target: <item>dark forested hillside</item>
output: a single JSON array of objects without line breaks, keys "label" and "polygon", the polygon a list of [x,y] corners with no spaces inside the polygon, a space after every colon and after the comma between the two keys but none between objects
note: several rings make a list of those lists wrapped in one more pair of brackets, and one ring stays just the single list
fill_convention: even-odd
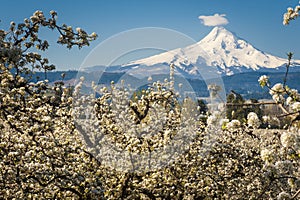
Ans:
[{"label": "dark forested hillside", "polygon": [[[271,98],[266,88],[261,88],[258,82],[259,77],[263,75],[270,76],[270,81],[274,84],[278,82],[282,82],[284,77],[284,72],[264,72],[266,73],[258,72],[251,72],[247,73],[236,74],[231,76],[224,76],[223,79],[227,94],[232,90],[238,93],[243,95],[244,98],[248,99],[253,98],[260,99]],[[97,74],[89,72],[67,71],[55,71],[47,73],[47,78],[49,81],[51,83],[62,80],[61,74],[64,73],[65,74],[64,81],[68,81],[74,79],[79,78],[79,76],[93,77],[92,79],[97,81],[100,84],[108,84],[112,81],[118,82],[122,77],[125,73],[116,73],[106,72],[102,74]],[[208,96],[206,84],[203,80],[195,79],[187,79],[193,88],[199,96]],[[290,72],[287,78],[287,83],[289,87],[294,88],[300,90],[300,83],[299,79],[300,75],[300,72]],[[36,72],[32,79],[33,82],[44,79],[46,75],[42,72]]]}]

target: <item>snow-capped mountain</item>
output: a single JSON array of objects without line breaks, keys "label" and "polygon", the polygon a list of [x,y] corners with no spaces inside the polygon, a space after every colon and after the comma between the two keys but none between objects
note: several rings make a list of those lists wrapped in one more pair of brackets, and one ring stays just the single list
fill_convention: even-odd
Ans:
[{"label": "snow-capped mountain", "polygon": [[[287,62],[287,58],[280,58],[259,50],[246,41],[238,37],[234,34],[223,27],[214,27],[210,33],[200,41],[187,47],[176,49],[146,58],[137,60],[117,67],[112,67],[110,71],[124,71],[138,76],[142,76],[156,74],[167,74],[169,70],[169,64],[172,63],[176,66],[176,70],[185,76],[192,77],[203,75],[203,72],[213,71],[223,75],[231,75],[237,73],[262,70],[275,69],[285,65]],[[300,60],[295,60],[294,65],[300,65]]]}]

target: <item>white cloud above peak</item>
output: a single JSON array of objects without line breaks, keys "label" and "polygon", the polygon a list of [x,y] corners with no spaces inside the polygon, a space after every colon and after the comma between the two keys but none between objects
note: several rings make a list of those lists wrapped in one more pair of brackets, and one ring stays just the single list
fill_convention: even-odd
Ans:
[{"label": "white cloud above peak", "polygon": [[213,15],[201,15],[198,17],[201,21],[202,24],[206,26],[219,26],[228,24],[230,22],[224,17],[227,15],[223,14],[219,14],[217,13]]}]

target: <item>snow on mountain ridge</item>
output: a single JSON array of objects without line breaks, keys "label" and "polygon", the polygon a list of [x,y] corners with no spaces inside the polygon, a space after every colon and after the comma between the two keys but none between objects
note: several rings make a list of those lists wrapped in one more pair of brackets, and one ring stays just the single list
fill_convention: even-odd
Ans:
[{"label": "snow on mountain ridge", "polygon": [[[148,66],[155,70],[153,66],[157,68],[159,64],[168,64],[173,63],[177,67],[191,75],[197,73],[197,66],[202,65],[204,61],[209,66],[217,67],[222,74],[231,75],[238,69],[241,73],[244,70],[258,70],[261,68],[273,69],[285,65],[288,60],[277,57],[259,50],[254,47],[246,41],[238,37],[234,34],[223,27],[214,27],[208,35],[198,42],[192,45],[183,48],[179,48],[146,58],[134,61],[124,65],[122,67],[139,66]],[[295,62],[299,64],[300,60]],[[134,70],[138,72],[138,69]]]},{"label": "snow on mountain ridge", "polygon": [[244,40],[239,38],[235,35],[229,31],[222,27],[215,27],[209,34],[198,43],[208,55],[206,59],[208,65],[217,66],[221,67],[223,70],[227,67],[243,67],[250,68],[257,71],[260,67],[269,68],[275,68],[283,65],[286,63],[286,59],[280,58],[263,52],[257,49],[250,44]]}]

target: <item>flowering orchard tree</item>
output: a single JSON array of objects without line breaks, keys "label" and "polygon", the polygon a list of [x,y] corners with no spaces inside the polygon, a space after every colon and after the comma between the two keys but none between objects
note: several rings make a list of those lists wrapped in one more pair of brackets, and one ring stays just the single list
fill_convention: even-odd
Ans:
[{"label": "flowering orchard tree", "polygon": [[[112,82],[110,86],[99,88],[92,82],[92,94],[86,94],[85,89],[88,85],[82,77],[75,89],[73,99],[73,112],[77,129],[82,133],[87,150],[101,163],[100,168],[104,170],[101,178],[105,197],[111,199],[259,199],[276,198],[280,199],[295,198],[299,195],[300,182],[299,169],[299,133],[297,129],[283,131],[257,130],[261,123],[256,113],[252,112],[248,113],[246,125],[237,120],[230,121],[222,119],[222,111],[211,112],[207,120],[207,125],[202,123],[191,99],[186,99],[182,101],[174,89],[173,75],[174,66],[170,65],[170,79],[163,82],[155,82],[144,89],[136,95],[130,90],[122,80],[120,84]],[[95,94],[99,94],[99,98],[95,98]],[[226,127],[222,131],[221,124]],[[187,139],[182,136],[191,137]]]},{"label": "flowering orchard tree", "polygon": [[[123,81],[100,88],[95,84],[81,78],[74,90],[61,84],[49,85],[46,80],[35,83],[28,81],[35,70],[47,71],[55,68],[37,53],[32,52],[34,47],[41,51],[47,50],[49,43],[39,38],[38,31],[43,27],[57,30],[60,36],[58,42],[70,48],[74,46],[83,47],[96,38],[96,34],[88,34],[78,27],[75,31],[67,25],[57,26],[56,13],[51,11],[49,20],[38,10],[32,17],[19,24],[12,23],[8,31],[0,30],[0,131],[0,196],[5,199],[277,199],[295,199],[299,197],[300,189],[300,147],[299,129],[292,128],[282,131],[256,130],[260,123],[256,113],[248,113],[246,125],[236,121],[224,119],[222,109],[208,111],[207,124],[201,121],[197,101],[191,98],[182,98],[176,91],[174,85],[174,65],[170,65],[170,77],[166,81],[149,84],[136,95]],[[278,99],[285,106],[283,98],[291,98],[291,109],[297,108],[299,97],[298,92],[287,88],[285,83],[281,86],[272,87],[265,77],[259,82],[269,87],[274,99]],[[212,87],[213,93],[217,92],[220,88]]]},{"label": "flowering orchard tree", "polygon": [[75,32],[71,26],[57,24],[57,15],[55,11],[50,11],[50,18],[46,18],[42,11],[36,11],[29,19],[25,19],[23,23],[17,24],[12,21],[8,30],[0,30],[0,131],[0,196],[5,199],[62,199],[73,198],[84,199],[100,197],[103,192],[101,183],[96,177],[100,172],[96,161],[83,148],[70,114],[72,99],[70,89],[62,85],[50,86],[46,80],[30,84],[29,79],[35,70],[51,70],[55,67],[50,64],[47,58],[43,58],[38,52],[34,52],[35,47],[39,52],[46,51],[49,46],[47,41],[40,38],[38,34],[41,28],[47,28],[58,31],[59,35],[58,43],[65,45],[69,48],[76,46],[80,48],[87,45],[98,36],[94,32],[90,35],[78,27]]},{"label": "flowering orchard tree", "polygon": [[[217,129],[219,111],[209,117],[207,126],[200,121],[195,121],[194,115],[186,115],[187,119],[183,117],[185,108],[193,112],[187,105],[181,104],[178,97],[173,91],[171,81],[163,83],[156,82],[148,88],[141,92],[141,96],[132,99],[130,91],[125,88],[123,83],[119,86],[113,82],[109,88],[105,87],[98,89],[94,84],[94,90],[101,94],[101,98],[96,98],[92,95],[79,95],[84,83],[82,78],[74,93],[74,113],[77,118],[76,125],[84,135],[87,149],[100,161],[101,167],[106,173],[101,174],[105,197],[112,199],[259,199],[275,198],[284,199],[295,197],[300,186],[299,171],[299,134],[293,130],[283,132],[264,130],[255,130],[260,123],[256,113],[248,113],[248,126],[241,126],[239,120],[228,122],[226,130]],[[173,151],[175,154],[167,154],[169,162],[159,156],[166,156],[155,151],[161,147],[165,147],[171,143],[177,148],[185,148],[185,151]],[[188,135],[189,130],[194,132],[191,139],[187,140],[177,137],[183,131]],[[192,121],[193,126],[185,128],[183,123],[187,120]],[[186,147],[180,141],[189,141]],[[223,123],[227,120],[219,120]]]},{"label": "flowering orchard tree", "polygon": [[268,137],[269,145],[265,148],[261,148],[261,157],[265,163],[263,168],[268,175],[269,183],[269,187],[275,186],[281,188],[281,193],[278,194],[278,199],[297,199],[300,193],[300,173],[299,169],[300,163],[300,133],[299,128],[300,104],[300,93],[295,89],[289,88],[287,84],[288,73],[291,65],[292,53],[288,53],[288,62],[286,66],[286,72],[283,83],[278,83],[271,85],[268,76],[264,75],[260,77],[258,81],[261,86],[269,88],[269,92],[273,99],[285,114],[279,117],[287,117],[291,118],[291,123],[287,125],[287,130],[280,132],[276,132]]},{"label": "flowering orchard tree", "polygon": [[300,96],[299,92],[295,89],[289,88],[287,84],[288,75],[289,69],[292,63],[291,64],[292,57],[292,53],[288,53],[288,62],[286,66],[286,71],[283,83],[277,83],[272,86],[269,80],[269,77],[265,75],[261,76],[258,81],[262,88],[263,87],[267,87],[269,91],[270,95],[272,95],[272,99],[275,101],[285,114],[285,115],[281,117],[290,117],[291,119],[291,124],[289,124],[289,126],[298,121],[300,116]]}]

